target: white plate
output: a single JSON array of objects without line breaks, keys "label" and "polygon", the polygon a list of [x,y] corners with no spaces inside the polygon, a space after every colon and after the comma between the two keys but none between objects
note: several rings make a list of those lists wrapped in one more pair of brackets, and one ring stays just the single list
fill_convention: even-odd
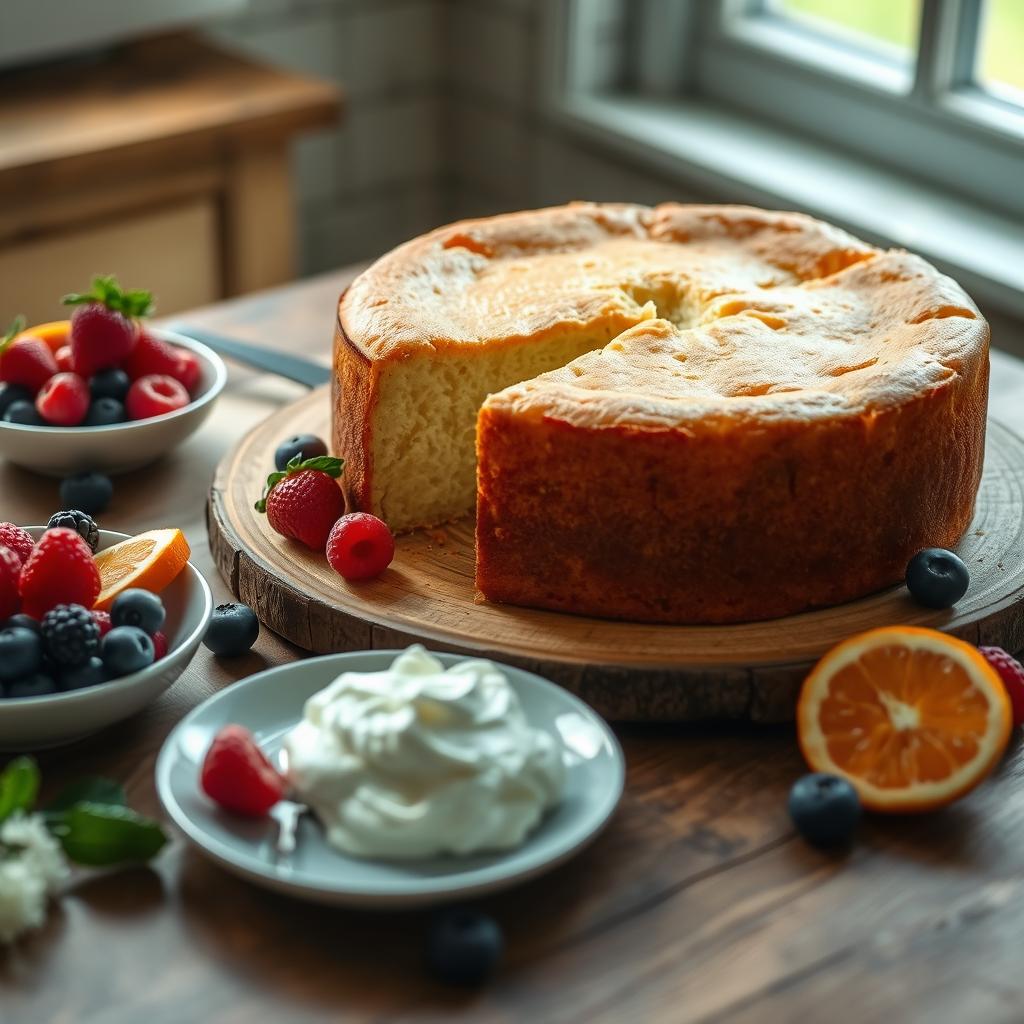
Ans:
[{"label": "white plate", "polygon": [[[517,850],[495,854],[436,858],[412,862],[365,860],[344,855],[327,844],[320,825],[308,815],[300,821],[297,851],[277,864],[271,853],[277,827],[272,820],[250,821],[222,812],[199,791],[199,767],[216,732],[227,723],[238,723],[249,728],[272,759],[278,753],[283,735],[301,719],[305,700],[345,671],[374,672],[389,667],[399,651],[348,652],[306,660],[256,674],[221,691],[184,718],[165,741],[156,765],[157,790],[166,811],[191,842],[226,869],[261,886],[315,902],[377,908],[397,908],[460,899],[511,886],[552,869],[583,849],[606,826],[620,799],[624,782],[624,758],[613,733],[598,715],[572,695],[544,679],[509,666],[503,666],[531,724],[553,733],[566,749],[567,781],[564,799]],[[439,652],[445,666],[465,659]]]},{"label": "white plate", "polygon": [[167,330],[148,328],[153,335],[193,352],[200,361],[200,377],[193,400],[184,408],[153,418],[101,427],[58,428],[8,423],[0,420],[0,456],[27,469],[47,475],[62,476],[86,470],[93,470],[110,474],[124,473],[150,463],[182,442],[199,428],[209,415],[227,380],[227,369],[220,357],[205,345]]},{"label": "white plate", "polygon": [[[21,752],[69,743],[132,715],[153,701],[179,677],[192,659],[203,637],[212,612],[212,596],[204,576],[189,562],[183,571],[160,595],[167,613],[164,631],[168,638],[168,655],[147,668],[122,678],[83,689],[39,697],[0,700],[0,750]],[[100,550],[127,539],[127,535],[100,530]],[[28,530],[36,539],[43,533],[43,527]]]}]

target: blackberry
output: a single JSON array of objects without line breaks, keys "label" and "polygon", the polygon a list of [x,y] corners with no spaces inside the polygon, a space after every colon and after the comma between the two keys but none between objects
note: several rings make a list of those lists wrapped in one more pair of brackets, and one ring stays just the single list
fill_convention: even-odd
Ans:
[{"label": "blackberry", "polygon": [[97,552],[99,541],[99,532],[96,522],[86,513],[76,509],[72,509],[58,512],[51,516],[47,525],[47,530],[58,528],[68,528],[78,533],[88,544],[93,553]]},{"label": "blackberry", "polygon": [[83,665],[98,652],[100,644],[99,627],[89,611],[80,605],[65,605],[61,604],[47,612],[41,622],[43,644],[47,655],[54,664],[62,668],[75,668]]}]

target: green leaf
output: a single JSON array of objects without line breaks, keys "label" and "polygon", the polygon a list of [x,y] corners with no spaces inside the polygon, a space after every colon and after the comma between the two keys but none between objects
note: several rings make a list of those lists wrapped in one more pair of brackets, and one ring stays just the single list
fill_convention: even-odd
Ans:
[{"label": "green leaf", "polygon": [[24,756],[13,759],[0,774],[0,822],[18,811],[29,811],[34,804],[38,790],[40,780],[38,767],[34,759]]},{"label": "green leaf", "polygon": [[344,468],[344,460],[330,456],[320,456],[305,460],[302,459],[301,454],[296,454],[287,464],[285,471],[277,471],[269,475],[261,498],[254,503],[255,510],[261,513],[266,513],[266,502],[270,493],[276,485],[289,476],[305,471],[319,471],[335,479],[341,476]]},{"label": "green leaf", "polygon": [[138,814],[127,807],[85,802],[81,802],[68,809],[53,830],[69,859],[77,863],[90,866],[109,866],[121,863],[148,861],[160,851],[168,840],[159,823]]},{"label": "green leaf", "polygon": [[61,298],[64,305],[76,305],[97,302],[130,318],[137,318],[151,315],[154,306],[151,292],[144,290],[123,290],[114,276],[97,275],[93,278],[91,290],[83,293],[70,293]]},{"label": "green leaf", "polygon": [[20,334],[25,329],[26,319],[24,315],[17,315],[8,328],[0,342],[0,356],[10,346],[16,336]]},{"label": "green leaf", "polygon": [[87,776],[78,780],[67,787],[52,801],[45,807],[46,814],[59,816],[74,805],[83,802],[93,803],[103,805],[126,806],[127,801],[125,791],[122,785],[111,779],[95,776]]}]

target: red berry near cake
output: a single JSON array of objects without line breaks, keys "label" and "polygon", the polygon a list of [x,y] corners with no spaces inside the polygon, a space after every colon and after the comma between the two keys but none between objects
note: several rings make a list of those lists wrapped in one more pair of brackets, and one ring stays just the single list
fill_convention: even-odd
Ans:
[{"label": "red berry near cake", "polygon": [[347,581],[360,581],[376,578],[391,564],[395,550],[394,537],[385,523],[371,514],[356,512],[341,517],[332,528],[328,538],[326,551],[329,564]]},{"label": "red berry near cake", "polygon": [[338,483],[344,465],[342,460],[325,456],[302,461],[298,456],[290,462],[285,471],[274,472],[269,476],[263,497],[254,505],[257,511],[266,513],[271,527],[283,536],[297,540],[313,550],[324,551],[330,531],[345,510],[344,497]]}]

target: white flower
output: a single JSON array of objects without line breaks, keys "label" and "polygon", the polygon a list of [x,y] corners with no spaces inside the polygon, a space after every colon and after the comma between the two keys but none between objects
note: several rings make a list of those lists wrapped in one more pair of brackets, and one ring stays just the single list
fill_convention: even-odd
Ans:
[{"label": "white flower", "polygon": [[0,845],[14,848],[14,852],[20,851],[27,870],[32,871],[41,879],[46,890],[52,893],[69,874],[67,863],[61,847],[46,827],[42,815],[36,814],[26,816],[19,813],[9,818],[0,825]]},{"label": "white flower", "polygon": [[0,850],[0,942],[10,943],[24,931],[40,926],[44,922],[47,898],[46,884],[39,872],[30,865],[26,854],[5,855]]}]

